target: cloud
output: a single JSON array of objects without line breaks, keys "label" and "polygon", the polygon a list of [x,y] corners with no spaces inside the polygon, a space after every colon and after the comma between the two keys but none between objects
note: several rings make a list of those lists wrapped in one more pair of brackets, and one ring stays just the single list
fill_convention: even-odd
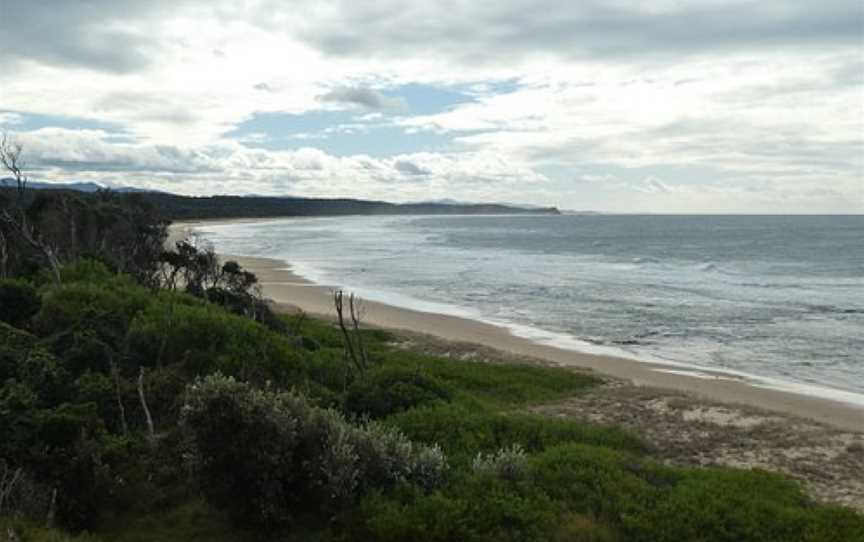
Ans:
[{"label": "cloud", "polygon": [[404,99],[388,97],[380,92],[370,88],[350,86],[343,86],[335,88],[320,96],[318,100],[344,105],[355,106],[370,110],[399,110],[407,108]]},{"label": "cloud", "polygon": [[424,176],[429,174],[429,171],[423,168],[412,162],[403,160],[399,160],[394,163],[394,168],[398,171],[407,175],[416,176]]},{"label": "cloud", "polygon": [[[402,201],[461,194],[476,198],[500,200],[504,194],[511,196],[527,184],[548,183],[546,177],[517,162],[487,153],[414,153],[379,159],[363,155],[339,157],[308,146],[284,152],[248,147],[235,141],[223,141],[217,144],[189,147],[113,141],[111,133],[101,130],[74,130],[55,128],[45,128],[11,135],[22,143],[35,180],[61,180],[76,179],[97,181],[110,185],[130,183],[140,186],[185,193],[285,194],[287,190],[299,195],[338,197],[373,197]],[[425,179],[422,189],[413,183],[420,175]]]},{"label": "cloud", "polygon": [[159,46],[142,26],[126,24],[132,19],[149,15],[150,11],[144,2],[103,0],[84,2],[35,2],[28,0],[2,0],[0,31],[4,45],[0,65],[26,61],[62,67],[74,67],[119,74],[135,72],[145,67],[158,56]]},{"label": "cloud", "polygon": [[415,3],[409,6],[396,0],[382,0],[373,4],[341,0],[313,13],[301,30],[303,39],[332,55],[342,57],[366,56],[400,58],[423,54],[471,65],[501,64],[548,55],[572,59],[620,59],[703,54],[710,51],[723,51],[818,43],[859,43],[864,10],[856,0],[827,0],[816,9],[806,0],[776,1],[766,0],[659,2],[641,4],[602,1],[564,2],[557,0],[513,0],[491,3],[480,2],[432,3]]}]

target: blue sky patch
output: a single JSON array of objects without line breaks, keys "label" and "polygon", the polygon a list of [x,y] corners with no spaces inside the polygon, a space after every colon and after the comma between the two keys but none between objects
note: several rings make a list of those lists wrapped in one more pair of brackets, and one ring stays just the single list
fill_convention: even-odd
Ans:
[{"label": "blue sky patch", "polygon": [[18,131],[31,131],[43,128],[61,128],[73,130],[101,130],[119,135],[123,132],[122,128],[117,124],[79,117],[73,117],[54,115],[46,115],[13,111],[4,111],[0,110],[0,114],[5,113],[13,113],[21,117],[21,121],[9,126]]},{"label": "blue sky patch", "polygon": [[433,152],[447,150],[451,144],[451,137],[425,132],[409,134],[400,127],[390,124],[387,116],[370,120],[363,120],[364,112],[352,111],[315,111],[302,114],[272,113],[258,113],[225,136],[245,142],[247,146],[272,150],[289,150],[304,147],[315,147],[331,154],[343,156],[361,154],[379,157],[397,154],[425,151]]}]

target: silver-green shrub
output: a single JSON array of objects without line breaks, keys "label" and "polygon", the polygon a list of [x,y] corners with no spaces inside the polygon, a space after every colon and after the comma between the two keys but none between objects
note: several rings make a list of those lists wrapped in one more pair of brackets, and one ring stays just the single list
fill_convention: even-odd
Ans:
[{"label": "silver-green shrub", "polygon": [[513,444],[512,446],[499,449],[497,452],[489,454],[478,453],[473,462],[473,471],[480,473],[488,473],[505,480],[514,481],[524,480],[528,475],[528,464],[526,452],[520,444]]},{"label": "silver-green shrub", "polygon": [[241,508],[240,518],[248,521],[276,525],[290,521],[290,508],[296,506],[327,508],[350,501],[372,489],[382,489],[401,483],[411,483],[428,490],[443,483],[447,468],[446,458],[439,447],[416,444],[396,430],[377,423],[353,424],[337,411],[313,406],[300,394],[259,389],[219,374],[198,380],[188,388],[183,413],[183,427],[191,442],[203,489],[214,504],[233,509]]}]

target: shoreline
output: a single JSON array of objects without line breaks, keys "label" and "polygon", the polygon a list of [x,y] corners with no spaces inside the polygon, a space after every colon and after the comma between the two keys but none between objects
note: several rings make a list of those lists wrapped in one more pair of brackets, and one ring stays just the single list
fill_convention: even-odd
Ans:
[{"label": "shoreline", "polygon": [[[430,336],[450,342],[473,344],[501,351],[512,356],[537,359],[560,366],[592,371],[598,374],[631,383],[636,386],[663,389],[683,393],[714,402],[752,407],[812,420],[840,429],[864,433],[864,406],[775,388],[760,386],[758,382],[747,378],[709,369],[684,367],[671,363],[643,361],[610,355],[582,352],[542,343],[515,334],[506,327],[462,317],[410,309],[364,299],[364,324],[371,326]],[[299,310],[332,320],[332,286],[314,283],[293,273],[289,262],[277,259],[219,254],[222,258],[235,260],[258,277],[264,296],[272,300],[280,311]],[[207,220],[176,222],[171,225],[167,242],[171,244],[190,235],[196,226],[263,221],[258,219]]]}]

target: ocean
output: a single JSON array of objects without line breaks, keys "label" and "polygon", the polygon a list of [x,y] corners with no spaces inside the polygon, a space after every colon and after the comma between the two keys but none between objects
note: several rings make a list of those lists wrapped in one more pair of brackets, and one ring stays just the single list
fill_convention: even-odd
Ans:
[{"label": "ocean", "polygon": [[195,228],[221,253],[285,259],[296,273],[318,283],[344,287],[366,298],[415,309],[461,316],[506,326],[517,335],[564,348],[668,363],[698,375],[700,368],[749,377],[752,383],[864,404],[864,216],[533,215],[529,216],[392,216],[282,219]]}]

